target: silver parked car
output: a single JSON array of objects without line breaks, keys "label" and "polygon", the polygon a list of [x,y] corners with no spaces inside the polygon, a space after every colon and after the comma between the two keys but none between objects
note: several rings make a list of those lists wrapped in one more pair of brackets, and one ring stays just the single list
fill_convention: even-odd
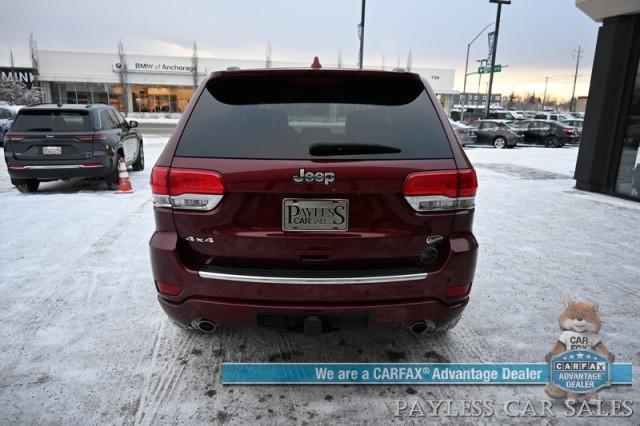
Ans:
[{"label": "silver parked car", "polygon": [[518,143],[523,141],[524,137],[523,132],[518,128],[507,120],[480,120],[475,123],[476,127],[476,132],[479,144],[487,144],[499,149],[516,147]]}]

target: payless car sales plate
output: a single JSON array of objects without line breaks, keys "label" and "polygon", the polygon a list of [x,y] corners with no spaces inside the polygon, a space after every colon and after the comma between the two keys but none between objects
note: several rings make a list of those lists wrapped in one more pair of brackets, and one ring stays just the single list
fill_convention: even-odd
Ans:
[{"label": "payless car sales plate", "polygon": [[62,153],[62,147],[58,146],[44,146],[42,149],[43,155],[61,155]]},{"label": "payless car sales plate", "polygon": [[288,231],[317,231],[336,230],[343,231],[348,229],[348,200],[342,199],[284,199],[282,208],[283,216],[283,230]]}]

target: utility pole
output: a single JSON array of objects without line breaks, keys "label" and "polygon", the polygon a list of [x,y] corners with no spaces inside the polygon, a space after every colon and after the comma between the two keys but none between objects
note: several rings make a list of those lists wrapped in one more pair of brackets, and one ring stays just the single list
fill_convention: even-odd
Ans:
[{"label": "utility pole", "polygon": [[549,77],[545,77],[545,85],[543,98],[542,105],[542,110],[544,111],[546,100],[547,88]]},{"label": "utility pole", "polygon": [[360,42],[359,53],[359,69],[363,69],[363,54],[364,44],[365,22],[365,14],[366,0],[362,0],[361,15],[361,20],[358,26],[358,34]]},{"label": "utility pole", "polygon": [[497,48],[498,42],[500,25],[501,13],[501,9],[503,4],[511,4],[511,0],[489,0],[490,3],[497,3],[497,12],[495,24],[495,32],[493,40],[491,52],[490,75],[488,91],[487,96],[487,103],[485,111],[485,116],[489,116],[492,90],[494,75],[494,71]]},{"label": "utility pole", "polygon": [[582,46],[578,45],[578,49],[576,55],[575,54],[576,61],[576,65],[574,77],[573,87],[571,100],[570,107],[570,112],[574,112],[575,110],[575,91],[578,73],[579,63],[582,54],[581,47]]}]

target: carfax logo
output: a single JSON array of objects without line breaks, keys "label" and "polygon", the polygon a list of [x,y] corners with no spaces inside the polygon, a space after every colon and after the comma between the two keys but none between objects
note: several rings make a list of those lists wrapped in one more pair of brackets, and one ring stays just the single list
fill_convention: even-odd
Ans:
[{"label": "carfax logo", "polygon": [[593,352],[578,350],[566,352],[558,356],[552,358],[550,375],[551,383],[568,392],[578,394],[584,394],[598,390],[606,386],[610,386],[610,371],[607,359]]},{"label": "carfax logo", "polygon": [[598,400],[597,391],[606,386],[610,386],[611,378],[610,362],[613,362],[613,355],[598,336],[602,323],[599,316],[598,303],[590,301],[576,301],[569,299],[565,301],[564,309],[560,316],[559,323],[562,332],[551,351],[547,354],[546,359],[550,366],[549,382],[545,388],[546,393],[553,398],[564,398],[569,401],[576,401],[579,395],[583,395],[587,402],[596,404]]}]

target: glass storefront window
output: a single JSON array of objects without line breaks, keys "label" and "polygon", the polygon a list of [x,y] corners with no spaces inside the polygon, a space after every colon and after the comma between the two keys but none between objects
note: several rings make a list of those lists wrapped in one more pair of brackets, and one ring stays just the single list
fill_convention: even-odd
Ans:
[{"label": "glass storefront window", "polygon": [[61,83],[51,82],[51,96],[53,102],[60,102],[68,104],[84,104],[95,103],[108,104],[121,111],[123,110],[123,91],[120,85],[104,83]]},{"label": "glass storefront window", "polygon": [[133,85],[131,88],[133,100],[133,112],[140,112],[169,113],[183,112],[187,105],[192,95],[193,91],[192,87],[169,87]]},{"label": "glass storefront window", "polygon": [[625,125],[623,144],[616,183],[615,191],[620,194],[633,197],[640,199],[640,152],[639,148],[640,142],[640,62],[638,66],[630,106]]}]

